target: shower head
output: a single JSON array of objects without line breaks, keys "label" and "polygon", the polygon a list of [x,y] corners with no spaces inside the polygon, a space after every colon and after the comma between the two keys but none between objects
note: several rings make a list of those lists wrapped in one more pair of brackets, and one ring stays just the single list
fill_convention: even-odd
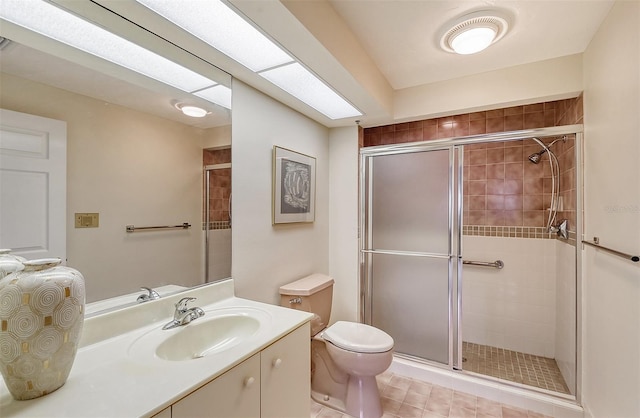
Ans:
[{"label": "shower head", "polygon": [[547,146],[546,146],[537,138],[531,138],[533,139],[537,142],[543,146],[543,149],[536,153],[529,155],[528,160],[534,164],[538,164],[541,159],[541,157],[545,152],[549,151],[549,148],[555,144],[557,142],[561,140],[566,143],[567,137],[566,135],[563,136],[559,138],[558,138],[552,142]]},{"label": "shower head", "polygon": [[537,164],[540,162],[542,154],[543,154],[547,151],[544,149],[538,152],[530,155],[529,154],[528,160],[533,163],[536,164]]}]

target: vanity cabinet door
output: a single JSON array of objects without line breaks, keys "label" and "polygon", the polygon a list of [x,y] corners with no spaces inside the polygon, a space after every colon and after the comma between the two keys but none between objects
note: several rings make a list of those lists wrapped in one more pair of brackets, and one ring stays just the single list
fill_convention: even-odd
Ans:
[{"label": "vanity cabinet door", "polygon": [[308,322],[268,347],[261,352],[261,418],[297,418],[310,416],[310,327]]},{"label": "vanity cabinet door", "polygon": [[260,417],[260,354],[256,354],[181,400],[172,405],[172,418],[198,417],[221,418],[245,418]]}]

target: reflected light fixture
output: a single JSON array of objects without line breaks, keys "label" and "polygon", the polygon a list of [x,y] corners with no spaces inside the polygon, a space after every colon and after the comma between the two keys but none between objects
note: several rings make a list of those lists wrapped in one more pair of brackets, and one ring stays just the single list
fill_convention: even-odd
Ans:
[{"label": "reflected light fixture", "polygon": [[[363,114],[277,43],[272,40],[240,12],[224,1],[217,0],[197,1],[152,0],[135,0],[140,4],[160,15],[223,53],[277,86],[299,100],[331,119],[340,119]],[[195,94],[203,98],[218,97],[226,98],[225,92],[218,92],[212,89],[204,89]]]},{"label": "reflected light fixture", "polygon": [[209,113],[205,109],[192,105],[188,105],[180,103],[176,103],[174,106],[181,111],[184,115],[197,118],[204,117]]},{"label": "reflected light fixture", "polygon": [[474,54],[485,49],[502,38],[506,33],[509,27],[508,20],[502,15],[494,11],[480,11],[464,15],[454,21],[444,32],[440,40],[440,46],[446,51],[464,55]]},{"label": "reflected light fixture", "polygon": [[[228,87],[220,85],[216,82],[200,74],[112,33],[53,4],[42,0],[2,0],[0,11],[0,22],[5,20],[113,63],[186,92],[196,94],[215,86],[230,91]],[[216,101],[207,96],[202,98],[225,107],[230,100]]]}]

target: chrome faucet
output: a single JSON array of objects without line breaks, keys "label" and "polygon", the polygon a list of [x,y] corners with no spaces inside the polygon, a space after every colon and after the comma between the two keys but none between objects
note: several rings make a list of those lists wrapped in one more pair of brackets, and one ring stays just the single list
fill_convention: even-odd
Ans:
[{"label": "chrome faucet", "polygon": [[192,301],[196,299],[192,297],[186,297],[181,299],[175,306],[174,319],[162,327],[163,330],[171,329],[176,327],[185,325],[196,319],[205,315],[205,312],[201,308],[197,307],[191,308],[187,308],[187,304]]},{"label": "chrome faucet", "polygon": [[145,302],[151,300],[155,300],[160,298],[160,295],[154,290],[150,288],[146,287],[141,287],[141,290],[144,290],[148,292],[148,294],[143,294],[138,296],[137,301],[140,303]]}]

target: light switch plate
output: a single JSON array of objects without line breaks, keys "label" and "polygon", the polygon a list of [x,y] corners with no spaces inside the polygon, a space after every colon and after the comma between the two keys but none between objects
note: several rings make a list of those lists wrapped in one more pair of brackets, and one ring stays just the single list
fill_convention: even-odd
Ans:
[{"label": "light switch plate", "polygon": [[75,213],[75,228],[95,228],[99,227],[99,213]]}]

